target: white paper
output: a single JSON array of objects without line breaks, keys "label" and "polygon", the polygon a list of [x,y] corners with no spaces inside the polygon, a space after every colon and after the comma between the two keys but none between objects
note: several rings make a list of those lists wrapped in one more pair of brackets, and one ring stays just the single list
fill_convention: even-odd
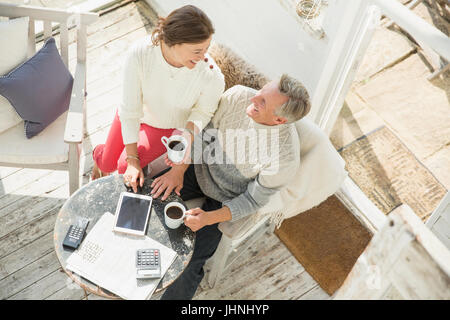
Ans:
[{"label": "white paper", "polygon": [[[159,282],[175,259],[177,255],[175,251],[146,236],[141,238],[116,233],[112,231],[114,222],[114,215],[106,211],[92,229],[86,236],[78,250],[71,254],[67,261],[67,269],[71,270],[84,278],[109,291],[125,299],[142,300],[150,298]],[[136,251],[139,249],[150,249],[148,248],[160,249],[161,264],[161,278],[157,279],[136,279]]]}]

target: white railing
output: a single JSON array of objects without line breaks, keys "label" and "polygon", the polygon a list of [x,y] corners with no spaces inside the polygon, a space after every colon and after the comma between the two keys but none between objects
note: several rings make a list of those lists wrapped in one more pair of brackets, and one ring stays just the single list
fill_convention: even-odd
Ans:
[{"label": "white railing", "polygon": [[379,7],[382,12],[407,32],[419,43],[423,43],[427,45],[442,57],[449,61],[450,61],[450,40],[448,36],[415,14],[402,4],[395,0],[372,0],[373,4]]}]

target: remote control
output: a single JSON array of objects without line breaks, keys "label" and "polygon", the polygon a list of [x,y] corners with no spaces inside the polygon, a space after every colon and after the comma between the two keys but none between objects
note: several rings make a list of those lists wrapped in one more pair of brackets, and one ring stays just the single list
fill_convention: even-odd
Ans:
[{"label": "remote control", "polygon": [[161,262],[159,249],[141,249],[137,250],[136,259],[136,266],[137,270],[136,277],[138,279],[144,279],[161,278]]},{"label": "remote control", "polygon": [[88,219],[81,218],[76,225],[74,224],[70,226],[68,231],[63,242],[63,247],[68,249],[72,249],[74,250],[78,248],[82,241],[86,232],[87,227],[89,223]]}]

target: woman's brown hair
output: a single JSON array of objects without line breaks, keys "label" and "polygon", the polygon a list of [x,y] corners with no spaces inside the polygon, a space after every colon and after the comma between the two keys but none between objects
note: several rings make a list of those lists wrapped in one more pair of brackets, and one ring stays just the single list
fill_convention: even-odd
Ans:
[{"label": "woman's brown hair", "polygon": [[153,45],[159,45],[161,41],[162,41],[170,47],[176,44],[187,43],[200,43],[208,39],[215,31],[211,21],[203,11],[192,5],[187,5],[173,11],[165,18],[160,17],[157,25],[153,31],[151,37]]}]

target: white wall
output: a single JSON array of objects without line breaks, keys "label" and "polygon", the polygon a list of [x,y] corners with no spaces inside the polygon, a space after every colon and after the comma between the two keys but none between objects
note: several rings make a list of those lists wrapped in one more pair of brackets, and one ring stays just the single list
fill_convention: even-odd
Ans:
[{"label": "white wall", "polygon": [[345,51],[350,38],[354,37],[354,25],[361,13],[361,9],[365,1],[355,0],[328,0],[328,6],[324,12],[323,28],[326,34],[326,38],[318,40],[309,35],[302,27],[299,18],[292,7],[293,0],[193,0],[189,1],[177,0],[146,0],[161,16],[165,16],[175,9],[187,4],[192,4],[202,9],[212,20],[216,30],[213,40],[227,45],[249,62],[253,64],[270,78],[275,78],[283,73],[287,73],[301,81],[308,90],[313,101],[311,116],[316,121],[315,111],[324,109],[322,104],[330,98],[326,95],[332,92],[335,96],[338,92],[329,89],[336,81],[332,75],[340,70],[339,66],[347,56]]},{"label": "white wall", "polygon": [[[199,7],[211,18],[216,30],[214,39],[229,46],[247,60],[255,65],[268,76],[273,78],[285,72],[302,81],[309,90],[313,91],[319,79],[321,70],[327,55],[330,42],[330,36],[322,40],[315,40],[304,31],[295,16],[296,12],[288,12],[288,0],[222,0],[218,1],[206,0],[193,0],[188,2],[180,0],[147,0],[159,14],[165,16],[173,10],[188,3]],[[334,22],[340,23],[338,17],[342,15],[340,11],[345,10],[345,5],[337,6],[335,1],[329,1],[328,13],[332,12],[326,20],[324,28],[327,34],[332,37],[338,28]]]}]

